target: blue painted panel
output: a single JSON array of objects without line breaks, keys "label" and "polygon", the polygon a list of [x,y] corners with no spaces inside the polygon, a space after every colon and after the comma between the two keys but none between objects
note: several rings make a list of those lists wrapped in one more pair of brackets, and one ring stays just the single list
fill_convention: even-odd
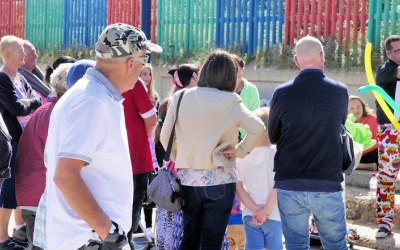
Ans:
[{"label": "blue painted panel", "polygon": [[107,0],[70,0],[65,2],[65,8],[64,23],[65,27],[64,32],[64,48],[80,48],[84,47],[93,48],[101,32],[107,24]]},{"label": "blue painted panel", "polygon": [[282,35],[284,19],[283,7],[284,5],[284,0],[217,0],[216,46],[230,50],[236,45],[241,45],[241,53],[252,56],[258,51],[267,49],[278,43],[282,43]]}]

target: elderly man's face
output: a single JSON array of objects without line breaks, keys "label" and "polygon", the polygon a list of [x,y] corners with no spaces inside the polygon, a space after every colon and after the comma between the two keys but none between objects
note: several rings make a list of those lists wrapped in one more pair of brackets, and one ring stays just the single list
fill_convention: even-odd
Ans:
[{"label": "elderly man's face", "polygon": [[37,54],[35,48],[30,44],[24,44],[24,50],[26,55],[25,58],[25,62],[24,66],[27,70],[31,71],[36,67],[37,59]]}]

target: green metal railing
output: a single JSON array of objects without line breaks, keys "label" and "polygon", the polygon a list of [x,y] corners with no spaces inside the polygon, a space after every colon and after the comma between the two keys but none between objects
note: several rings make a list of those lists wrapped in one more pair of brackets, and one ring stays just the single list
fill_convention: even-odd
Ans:
[{"label": "green metal railing", "polygon": [[26,2],[25,35],[26,39],[31,41],[37,48],[50,51],[56,49],[61,49],[63,46],[64,20],[64,0],[30,0]]},{"label": "green metal railing", "polygon": [[215,13],[216,1],[212,0],[205,0],[201,1],[193,0],[157,0],[157,41],[164,49],[163,57],[172,57],[189,52],[198,52],[202,50],[210,49],[215,47]]},{"label": "green metal railing", "polygon": [[400,17],[398,0],[369,0],[369,9],[368,32],[368,38],[369,42],[373,43],[375,48],[380,48],[381,44],[388,35],[399,34],[400,22],[399,17]]}]

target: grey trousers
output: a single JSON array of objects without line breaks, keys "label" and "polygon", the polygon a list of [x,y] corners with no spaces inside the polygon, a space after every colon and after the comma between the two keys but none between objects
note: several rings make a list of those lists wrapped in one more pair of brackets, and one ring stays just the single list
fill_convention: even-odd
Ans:
[{"label": "grey trousers", "polygon": [[21,209],[21,211],[22,217],[26,225],[26,232],[28,241],[31,246],[32,244],[32,250],[42,250],[42,248],[37,247],[33,245],[33,239],[35,220],[36,216],[36,212],[31,210]]}]

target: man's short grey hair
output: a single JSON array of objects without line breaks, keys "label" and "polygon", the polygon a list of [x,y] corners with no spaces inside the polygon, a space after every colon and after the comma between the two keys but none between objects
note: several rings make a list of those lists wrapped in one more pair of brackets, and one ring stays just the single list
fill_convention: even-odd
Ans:
[{"label": "man's short grey hair", "polygon": [[57,97],[61,97],[67,90],[67,77],[70,67],[71,69],[72,63],[63,63],[65,64],[60,64],[53,72],[50,77],[50,86],[52,90],[57,96]]},{"label": "man's short grey hair", "polygon": [[323,46],[319,39],[316,38],[311,36],[305,36],[296,42],[295,48],[295,52],[298,57],[305,57],[309,56],[311,57],[315,55],[320,55],[318,54],[322,51],[323,53]]}]

